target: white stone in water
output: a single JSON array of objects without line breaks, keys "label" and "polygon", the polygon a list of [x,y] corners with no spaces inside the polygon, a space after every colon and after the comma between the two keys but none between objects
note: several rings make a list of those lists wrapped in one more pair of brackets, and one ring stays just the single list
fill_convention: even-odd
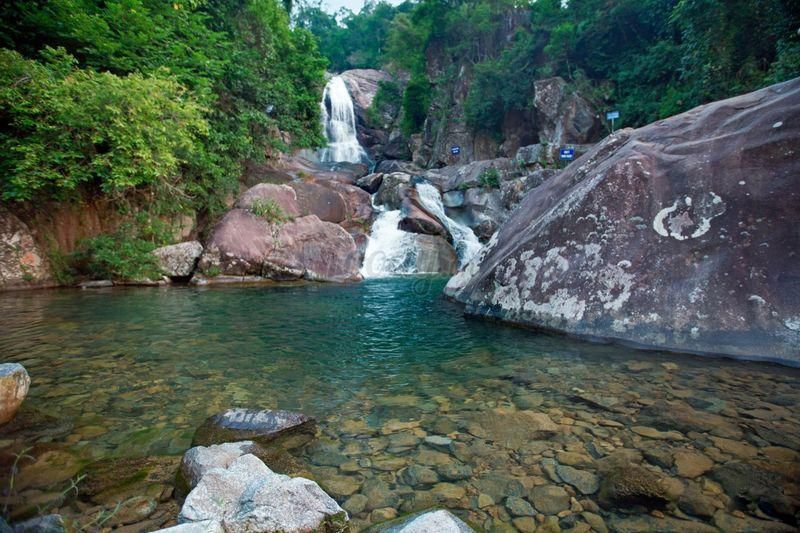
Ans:
[{"label": "white stone in water", "polygon": [[190,490],[197,486],[205,473],[216,468],[226,469],[237,459],[242,456],[253,452],[256,447],[255,443],[251,441],[242,441],[209,446],[197,446],[190,449],[184,454],[180,467],[181,473]]},{"label": "white stone in water", "polygon": [[204,521],[181,524],[171,527],[155,531],[154,533],[225,533],[220,521],[208,520]]},{"label": "white stone in water", "polygon": [[383,528],[378,528],[377,532],[384,533],[469,533],[475,531],[457,517],[448,511],[444,510],[438,510],[436,511],[431,511],[416,515],[406,519],[400,523]]},{"label": "white stone in water", "polygon": [[[179,516],[179,522],[220,521],[226,531],[313,531],[325,526],[327,522],[345,527],[347,519],[345,511],[313,481],[299,477],[295,478],[275,473],[254,455],[248,454],[235,459],[227,468],[214,468],[205,472],[200,481],[187,497]],[[336,531],[337,527],[328,527],[332,531]]]}]

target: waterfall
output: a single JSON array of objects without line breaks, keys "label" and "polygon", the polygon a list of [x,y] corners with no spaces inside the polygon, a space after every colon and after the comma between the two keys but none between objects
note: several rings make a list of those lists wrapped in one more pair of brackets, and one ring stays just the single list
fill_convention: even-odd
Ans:
[{"label": "waterfall", "polygon": [[415,236],[398,228],[402,215],[400,210],[384,211],[380,212],[373,225],[366,248],[364,262],[361,269],[361,274],[366,278],[384,277],[392,275],[416,273],[416,267],[417,249]]},{"label": "waterfall", "polygon": [[335,76],[329,80],[324,89],[321,105],[324,131],[328,146],[320,151],[320,161],[325,162],[345,162],[360,163],[368,160],[368,156],[359,143],[356,134],[356,121],[353,103],[342,76]]},{"label": "waterfall", "polygon": [[418,183],[416,186],[421,202],[426,209],[437,218],[448,231],[453,239],[453,244],[459,259],[459,268],[463,268],[474,256],[483,247],[472,229],[448,217],[445,212],[440,193],[434,186],[428,183]]}]

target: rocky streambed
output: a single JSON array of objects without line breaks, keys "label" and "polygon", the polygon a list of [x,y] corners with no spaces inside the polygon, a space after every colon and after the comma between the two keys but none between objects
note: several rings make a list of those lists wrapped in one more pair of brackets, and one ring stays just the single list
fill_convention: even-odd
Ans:
[{"label": "rocky streambed", "polygon": [[[415,511],[444,506],[477,530],[502,531],[790,531],[796,529],[800,472],[799,371],[778,366],[667,354],[588,344],[463,318],[460,308],[441,299],[442,279],[381,280],[342,286],[288,286],[268,288],[171,289],[167,291],[137,289],[2,295],[0,306],[4,314],[0,350],[29,369],[32,385],[18,417],[0,430],[1,486],[7,488],[15,457],[21,453],[12,490],[2,497],[13,520],[54,511],[91,529],[119,527],[127,531],[150,531],[176,523],[183,501],[175,474],[198,429],[209,416],[233,406],[298,410],[317,419],[314,439],[264,460],[270,470],[312,479],[348,513],[352,530],[363,530]],[[119,316],[133,317],[121,328]]]}]

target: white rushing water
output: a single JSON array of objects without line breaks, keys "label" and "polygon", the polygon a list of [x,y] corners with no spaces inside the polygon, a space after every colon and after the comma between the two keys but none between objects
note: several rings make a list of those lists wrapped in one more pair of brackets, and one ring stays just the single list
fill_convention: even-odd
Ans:
[{"label": "white rushing water", "polygon": [[402,218],[401,210],[380,211],[373,224],[366,249],[364,261],[360,273],[366,278],[373,278],[416,273],[416,260],[418,252],[414,235],[399,229],[398,225]]},{"label": "white rushing water", "polygon": [[328,146],[320,151],[320,161],[325,162],[349,162],[358,163],[366,161],[368,158],[366,153],[359,143],[356,134],[356,119],[352,99],[343,80],[340,76],[335,76],[329,80],[324,89],[321,105],[324,131]]},{"label": "white rushing water", "polygon": [[469,227],[458,222],[447,216],[443,205],[441,195],[436,187],[427,183],[419,183],[416,186],[421,202],[427,210],[437,218],[445,227],[453,238],[453,244],[459,259],[459,268],[463,268],[481,249],[482,245],[477,237]]}]

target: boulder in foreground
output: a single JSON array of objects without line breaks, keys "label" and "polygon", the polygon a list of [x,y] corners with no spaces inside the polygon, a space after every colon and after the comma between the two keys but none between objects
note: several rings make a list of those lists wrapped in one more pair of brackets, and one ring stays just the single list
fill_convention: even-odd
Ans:
[{"label": "boulder in foreground", "polygon": [[30,386],[30,378],[25,368],[21,365],[17,363],[5,363],[0,365],[0,424],[4,424],[12,420],[26,397]]},{"label": "boulder in foreground", "polygon": [[796,228],[800,206],[800,78],[745,95],[706,105],[636,130],[624,130],[607,138],[556,176],[532,191],[477,258],[449,282],[445,293],[466,304],[467,313],[592,337],[615,339],[642,346],[681,351],[724,354],[730,356],[800,365],[800,262],[800,235]]},{"label": "boulder in foreground", "polygon": [[247,454],[236,459],[226,468],[215,468],[206,472],[196,487],[189,493],[179,515],[179,522],[203,522],[210,525],[221,521],[224,531],[299,532],[317,531],[329,533],[337,533],[348,529],[348,517],[345,511],[313,481],[301,477],[293,478],[272,472],[263,462],[253,455]]}]

